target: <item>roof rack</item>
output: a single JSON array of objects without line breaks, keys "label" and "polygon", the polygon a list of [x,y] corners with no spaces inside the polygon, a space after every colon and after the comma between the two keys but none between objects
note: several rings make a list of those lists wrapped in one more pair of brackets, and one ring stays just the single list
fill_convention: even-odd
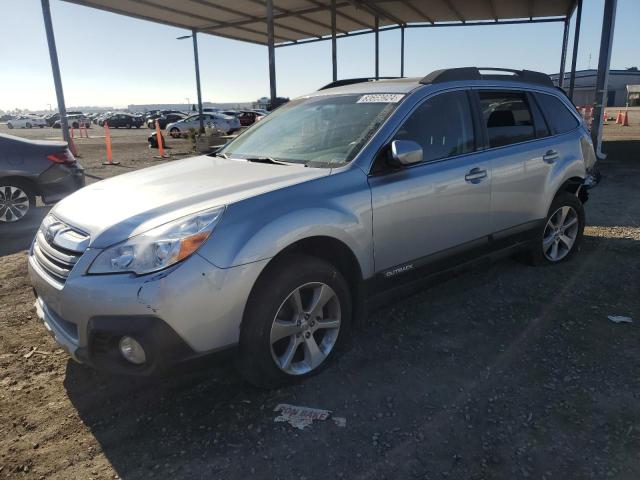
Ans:
[{"label": "roof rack", "polygon": [[392,77],[377,77],[379,78],[371,77],[353,78],[347,79],[343,79],[332,82],[320,88],[319,90],[322,90],[336,87],[361,83],[369,82],[377,80],[399,79],[404,77],[396,77],[390,76]]},{"label": "roof rack", "polygon": [[[437,70],[432,72],[420,80],[420,84],[432,84],[452,81],[497,79],[498,80],[513,80],[528,83],[538,84],[550,87],[555,87],[549,76],[545,73],[528,70],[520,70],[490,67],[462,67],[456,68]],[[495,74],[482,74],[481,71],[488,71],[503,72]],[[511,77],[503,73],[512,73]]]}]

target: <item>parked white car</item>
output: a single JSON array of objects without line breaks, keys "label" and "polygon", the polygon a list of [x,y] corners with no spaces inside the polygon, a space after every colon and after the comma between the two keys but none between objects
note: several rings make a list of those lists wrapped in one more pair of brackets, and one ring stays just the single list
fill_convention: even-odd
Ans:
[{"label": "parked white car", "polygon": [[[203,114],[204,126],[214,128],[226,134],[232,133],[240,129],[241,125],[239,119],[234,117],[217,113],[208,113]],[[196,114],[179,121],[167,124],[166,128],[166,132],[170,135],[175,137],[188,132],[192,128],[197,130],[200,126],[200,118],[198,114]]]},{"label": "parked white car", "polygon": [[31,116],[20,116],[15,119],[13,119],[7,122],[7,126],[9,129],[18,128],[29,128],[38,127],[43,128],[48,125],[43,117]]}]

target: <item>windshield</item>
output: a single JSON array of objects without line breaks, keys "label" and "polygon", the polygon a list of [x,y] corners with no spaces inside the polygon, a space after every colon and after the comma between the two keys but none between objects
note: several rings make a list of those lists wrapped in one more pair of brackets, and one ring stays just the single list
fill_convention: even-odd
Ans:
[{"label": "windshield", "polygon": [[381,95],[359,95],[319,96],[295,100],[277,109],[220,151],[230,157],[243,158],[267,157],[280,161],[308,164],[312,162],[331,166],[349,163],[395,108],[402,95],[389,94]]}]

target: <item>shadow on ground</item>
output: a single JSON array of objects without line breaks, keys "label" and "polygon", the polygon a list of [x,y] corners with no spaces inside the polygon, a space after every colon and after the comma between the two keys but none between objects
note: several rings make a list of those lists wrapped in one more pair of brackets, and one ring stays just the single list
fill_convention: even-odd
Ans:
[{"label": "shadow on ground", "polygon": [[40,224],[50,209],[50,207],[35,207],[25,219],[12,223],[0,223],[0,257],[28,249]]},{"label": "shadow on ground", "polygon": [[[378,478],[527,478],[602,478],[611,473],[615,478],[638,478],[640,467],[634,452],[640,447],[640,433],[633,429],[640,411],[637,346],[640,332],[635,325],[617,325],[607,321],[607,315],[640,313],[640,267],[627,259],[640,257],[639,240],[587,236],[578,257],[556,268],[531,268],[510,259],[464,273],[446,282],[373,313],[365,327],[355,332],[351,347],[323,373],[297,386],[269,392],[257,390],[242,382],[228,360],[223,366],[201,362],[196,369],[183,368],[162,379],[133,379],[101,374],[69,362],[65,383],[69,398],[121,478],[129,479],[151,476],[178,478],[318,478]],[[326,408],[348,420],[344,429],[327,420],[301,431],[274,421],[273,409],[279,402]]]}]

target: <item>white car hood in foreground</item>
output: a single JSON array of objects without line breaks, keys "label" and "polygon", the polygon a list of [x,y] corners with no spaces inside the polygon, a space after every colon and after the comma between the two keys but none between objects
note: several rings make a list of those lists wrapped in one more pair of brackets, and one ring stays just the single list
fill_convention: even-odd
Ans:
[{"label": "white car hood in foreground", "polygon": [[52,209],[53,216],[91,235],[90,247],[103,248],[185,215],[208,208],[232,203],[273,190],[330,174],[330,169],[308,168],[301,165],[282,165],[255,163],[218,157],[198,156],[128,173],[90,185],[65,198]]}]

